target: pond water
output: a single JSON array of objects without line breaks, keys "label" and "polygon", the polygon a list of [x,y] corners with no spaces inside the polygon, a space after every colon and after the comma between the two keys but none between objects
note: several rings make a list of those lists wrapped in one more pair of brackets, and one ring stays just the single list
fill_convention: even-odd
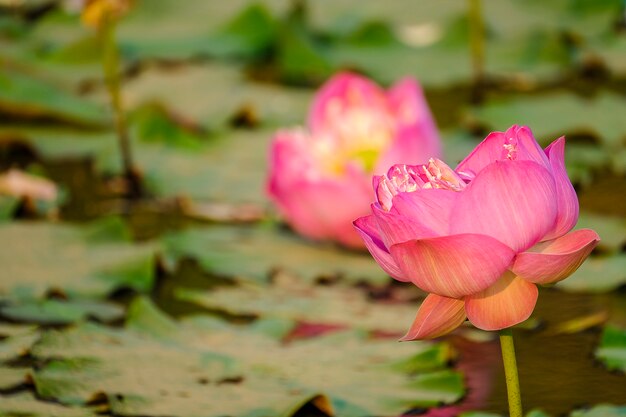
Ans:
[{"label": "pond water", "polygon": [[[570,294],[549,288],[541,291],[534,317],[548,317],[537,330],[514,330],[515,345],[524,407],[528,410],[539,408],[552,415],[563,415],[574,409],[582,408],[601,403],[620,404],[626,402],[626,375],[609,371],[594,358],[594,351],[600,339],[600,329],[596,327],[570,334],[554,334],[553,330],[557,323],[602,312],[623,325],[625,321],[623,306],[626,301],[625,291],[602,295]],[[462,340],[455,340],[455,347],[460,350],[460,367],[469,375],[470,381],[476,380],[483,398],[473,398],[474,394],[470,390],[471,409],[482,409],[503,414],[507,413],[507,398],[498,340],[478,344]]]}]

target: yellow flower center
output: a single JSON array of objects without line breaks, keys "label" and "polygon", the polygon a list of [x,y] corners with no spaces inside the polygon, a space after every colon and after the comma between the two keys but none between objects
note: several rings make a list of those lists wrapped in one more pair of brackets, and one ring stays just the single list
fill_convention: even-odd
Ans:
[{"label": "yellow flower center", "polygon": [[330,139],[319,156],[328,160],[322,163],[333,173],[340,174],[344,172],[347,164],[353,162],[359,163],[365,171],[372,172],[381,153],[388,148],[395,134],[395,122],[392,116],[386,112],[382,112],[379,108],[373,108],[366,106],[358,95],[348,95],[351,99],[344,103],[336,99],[328,103],[326,112],[332,131],[327,133]]}]

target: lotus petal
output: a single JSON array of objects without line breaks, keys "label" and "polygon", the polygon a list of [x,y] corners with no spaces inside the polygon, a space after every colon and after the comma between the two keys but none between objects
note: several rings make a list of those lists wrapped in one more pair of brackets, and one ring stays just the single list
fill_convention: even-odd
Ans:
[{"label": "lotus petal", "polygon": [[310,109],[308,120],[308,125],[313,133],[324,131],[335,131],[337,121],[348,108],[357,106],[366,108],[375,113],[383,114],[388,111],[387,100],[384,90],[367,78],[348,72],[342,72],[332,77],[316,94]]},{"label": "lotus petal", "polygon": [[372,212],[377,221],[378,227],[380,231],[382,239],[386,247],[390,247],[395,244],[418,239],[434,237],[439,236],[436,232],[416,219],[393,212],[388,212],[380,208],[376,204],[372,204]]},{"label": "lotus petal", "polygon": [[544,237],[544,240],[549,240],[563,235],[571,230],[575,225],[577,221],[579,213],[579,205],[577,195],[567,174],[564,161],[565,145],[565,138],[561,137],[552,143],[545,149],[545,153],[547,154],[555,181],[557,197],[557,218],[553,230]]},{"label": "lotus petal", "polygon": [[468,318],[473,325],[484,330],[498,330],[510,327],[526,320],[533,312],[538,295],[538,290],[535,284],[529,282],[517,276],[508,270],[495,284],[475,294],[465,297],[465,310]]},{"label": "lotus petal", "polygon": [[411,281],[406,277],[395,263],[389,252],[381,240],[378,229],[376,220],[373,215],[369,215],[357,219],[354,223],[355,228],[362,238],[366,247],[374,259],[385,272],[397,280],[405,282]]},{"label": "lotus petal", "polygon": [[557,209],[555,184],[551,173],[545,168],[534,162],[528,161],[497,161],[482,170],[478,176],[460,194],[450,216],[451,222],[450,232],[455,234],[466,233],[474,233],[488,235],[502,242],[517,252],[524,251],[542,239],[553,226],[556,218]]},{"label": "lotus petal", "polygon": [[588,229],[581,229],[567,234],[554,240],[542,242],[532,247],[529,251],[518,254],[515,259],[511,269],[517,275],[531,282],[539,284],[550,284],[563,280],[576,271],[596,246],[600,239],[595,231]]},{"label": "lotus petal", "polygon": [[483,290],[495,283],[508,267],[513,259],[515,252],[497,240],[488,236],[475,234],[460,234],[456,235],[410,241],[393,245],[389,248],[391,255],[406,277],[410,278],[413,283],[424,291],[447,297],[458,298]]},{"label": "lotus petal", "polygon": [[496,161],[511,160],[526,160],[533,161],[547,168],[550,166],[547,158],[544,152],[533,137],[532,133],[528,127],[514,125],[505,132],[492,132],[457,166],[456,171],[470,178],[475,176],[486,167]]},{"label": "lotus petal", "polygon": [[297,232],[313,239],[334,239],[349,247],[364,248],[364,243],[352,225],[353,220],[362,216],[367,215],[369,203],[372,198],[372,189],[368,186],[366,177],[355,173],[344,177],[312,179],[303,178],[296,182],[274,194],[274,199],[283,215]]},{"label": "lotus petal", "polygon": [[465,321],[466,317],[463,300],[441,296],[434,294],[429,294],[420,306],[414,321],[411,327],[405,336],[399,340],[406,341],[422,339],[432,339],[446,334],[457,328]]},{"label": "lotus petal", "polygon": [[376,166],[375,173],[381,174],[386,172],[388,168],[394,164],[409,164],[413,165],[425,163],[431,158],[442,158],[442,146],[434,118],[428,106],[421,87],[415,79],[405,78],[391,87],[387,94],[391,113],[396,116],[397,131],[395,139],[388,150],[381,156]]},{"label": "lotus petal", "polygon": [[450,227],[450,215],[457,198],[460,194],[454,191],[439,189],[423,189],[415,192],[407,193],[400,193],[393,198],[392,211],[407,217],[411,218],[434,231],[438,235],[445,235],[449,233]]}]

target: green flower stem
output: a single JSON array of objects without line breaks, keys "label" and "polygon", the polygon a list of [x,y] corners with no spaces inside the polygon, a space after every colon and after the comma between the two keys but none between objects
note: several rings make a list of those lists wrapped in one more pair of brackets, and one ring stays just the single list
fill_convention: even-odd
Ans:
[{"label": "green flower stem", "polygon": [[520,389],[515,353],[512,330],[510,328],[500,331],[500,342],[504,366],[507,389],[509,409],[509,413],[510,417],[523,417]]},{"label": "green flower stem", "polygon": [[101,50],[102,64],[105,81],[114,115],[117,137],[122,160],[122,164],[129,188],[129,194],[136,196],[139,192],[139,182],[134,169],[127,124],[122,104],[119,72],[119,55],[115,37],[115,30],[116,22],[114,17],[109,16],[105,16],[99,28],[99,37],[101,45]]},{"label": "green flower stem", "polygon": [[469,30],[470,46],[474,76],[476,82],[481,83],[484,76],[484,32],[485,34],[482,12],[482,5],[481,0],[468,0],[469,12],[468,10]]}]

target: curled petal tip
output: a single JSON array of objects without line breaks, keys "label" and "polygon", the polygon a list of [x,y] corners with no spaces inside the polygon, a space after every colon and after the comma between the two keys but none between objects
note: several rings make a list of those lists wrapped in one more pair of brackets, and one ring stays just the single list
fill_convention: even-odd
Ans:
[{"label": "curled petal tip", "polygon": [[408,282],[409,280],[400,269],[395,262],[383,242],[377,224],[376,220],[373,215],[368,215],[357,219],[352,223],[361,237],[367,249],[378,264],[385,272],[398,281]]},{"label": "curled petal tip", "polygon": [[512,271],[519,276],[533,283],[545,285],[555,283],[567,278],[576,271],[593,250],[600,240],[599,236],[595,231],[588,229],[581,229],[567,234],[557,239],[540,243],[528,251],[518,254],[512,266]]},{"label": "curled petal tip", "polygon": [[551,231],[545,236],[543,240],[553,239],[562,236],[573,228],[577,221],[579,214],[579,205],[577,196],[572,184],[567,174],[565,166],[565,138],[561,137],[550,144],[545,150],[554,179],[556,187],[557,217],[554,225]]}]

